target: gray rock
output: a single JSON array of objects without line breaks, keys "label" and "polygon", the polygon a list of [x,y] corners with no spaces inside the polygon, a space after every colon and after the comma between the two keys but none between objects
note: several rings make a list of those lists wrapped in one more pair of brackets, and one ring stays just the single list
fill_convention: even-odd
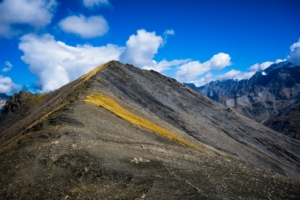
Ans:
[{"label": "gray rock", "polygon": [[[143,199],[268,199],[299,199],[300,176],[299,141],[293,140],[218,104],[203,95],[176,81],[153,71],[143,70],[111,60],[103,68],[94,71],[41,98],[28,101],[31,106],[28,111],[18,109],[14,112],[24,116],[0,133],[0,195],[2,199]],[[170,132],[182,140],[178,142],[149,129],[134,125],[108,109],[83,102],[86,96],[100,93],[112,99],[129,112],[152,123]],[[9,119],[1,118],[0,127]]]}]

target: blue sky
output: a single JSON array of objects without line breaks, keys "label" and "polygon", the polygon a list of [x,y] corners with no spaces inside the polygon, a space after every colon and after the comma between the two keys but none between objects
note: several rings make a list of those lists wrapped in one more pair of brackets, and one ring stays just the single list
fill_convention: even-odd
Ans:
[{"label": "blue sky", "polygon": [[131,64],[144,69],[152,69],[174,78],[181,82],[190,82],[200,86],[213,80],[240,79],[250,78],[255,72],[264,69],[273,63],[287,60],[300,65],[300,1],[294,0],[168,0],[0,0],[0,93],[11,94],[21,89],[26,89],[34,92],[43,93],[52,91],[88,72],[95,67],[112,59]]}]

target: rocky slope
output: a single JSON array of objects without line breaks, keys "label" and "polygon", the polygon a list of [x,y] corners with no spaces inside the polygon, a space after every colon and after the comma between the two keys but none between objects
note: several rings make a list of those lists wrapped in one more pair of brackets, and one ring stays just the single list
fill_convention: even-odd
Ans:
[{"label": "rocky slope", "polygon": [[[239,81],[229,80],[223,82],[219,81],[214,81],[204,86],[198,88],[194,86],[190,85],[195,89],[203,93],[210,98],[222,104],[227,107],[231,108],[241,114],[264,124],[275,130],[295,139],[300,139],[300,131],[299,107],[300,91],[300,66],[296,66],[288,62],[281,62],[283,63],[274,64],[262,72],[258,72],[248,80],[243,80]],[[293,112],[290,112],[290,108],[293,108]]]},{"label": "rocky slope", "polygon": [[296,139],[300,139],[299,135],[300,131],[300,124],[299,126],[300,118],[300,99],[298,100],[279,111],[277,115],[273,116],[269,116],[271,117],[265,122],[265,125],[279,132],[281,132],[288,136]]},{"label": "rocky slope", "polygon": [[[10,102],[0,120],[0,128],[10,120],[10,126],[0,130],[0,198],[5,199],[15,198],[20,199],[165,199],[253,199],[257,198],[286,199],[299,199],[300,175],[300,146],[299,142],[276,132],[217,103],[184,85],[153,71],[143,70],[114,61],[112,61],[97,68],[91,72],[53,92],[46,95],[28,95],[23,105],[11,113],[10,109],[16,102]],[[22,116],[13,119],[7,116]]]},{"label": "rocky slope", "polygon": [[31,106],[31,102],[36,96],[33,94],[29,92],[24,91],[20,91],[20,92],[15,94],[11,97],[9,101],[6,101],[2,111],[2,115],[0,115],[0,121],[1,121],[5,119],[5,123],[2,123],[0,127],[0,133],[2,132],[11,126],[18,121],[25,117],[27,112],[29,111]]}]

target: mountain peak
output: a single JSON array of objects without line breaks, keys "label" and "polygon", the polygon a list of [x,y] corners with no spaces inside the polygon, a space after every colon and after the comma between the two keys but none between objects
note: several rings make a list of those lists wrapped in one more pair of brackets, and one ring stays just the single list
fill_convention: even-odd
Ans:
[{"label": "mountain peak", "polygon": [[264,70],[264,71],[268,73],[274,70],[284,68],[292,68],[298,66],[296,65],[295,65],[292,63],[288,61],[282,61],[284,62],[275,63],[271,65],[267,68]]},{"label": "mountain peak", "polygon": [[105,68],[109,67],[120,66],[122,66],[119,64],[121,64],[120,62],[113,60],[111,61],[110,61],[97,67],[91,71],[89,73],[85,74],[78,79],[86,80],[97,74],[97,73]]},{"label": "mountain peak", "polygon": [[[19,198],[26,198],[30,195],[37,198],[48,199],[63,198],[67,196],[71,198],[88,199],[94,198],[101,199],[109,195],[112,199],[135,199],[147,196],[150,199],[192,199],[198,199],[204,196],[210,199],[216,198],[216,191],[221,190],[225,197],[230,199],[245,198],[259,194],[264,198],[265,194],[260,184],[265,182],[267,191],[275,191],[272,195],[293,195],[297,194],[300,183],[287,177],[300,179],[299,156],[300,145],[293,140],[282,135],[214,102],[208,98],[173,79],[164,76],[154,71],[143,70],[128,64],[112,61],[94,69],[89,73],[51,93],[44,95],[36,95],[24,104],[28,109],[19,109],[12,113],[0,115],[0,168],[2,175],[0,189],[5,198],[12,198],[18,190]],[[215,185],[225,185],[216,189]],[[244,192],[235,193],[237,189]]]}]

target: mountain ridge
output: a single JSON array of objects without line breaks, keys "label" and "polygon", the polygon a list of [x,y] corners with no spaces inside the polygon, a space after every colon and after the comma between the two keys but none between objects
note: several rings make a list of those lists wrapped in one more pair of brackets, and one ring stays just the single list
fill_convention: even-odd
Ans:
[{"label": "mountain ridge", "polygon": [[[8,112],[0,117],[0,127],[15,115],[24,117],[15,121],[11,126],[0,131],[0,160],[3,164],[0,168],[3,173],[0,183],[0,194],[6,198],[16,195],[25,199],[29,194],[45,198],[65,197],[91,199],[95,198],[128,199],[144,198],[155,199],[206,199],[219,198],[258,197],[263,198],[269,195],[274,195],[280,198],[288,198],[299,197],[298,193],[300,174],[299,142],[284,136],[230,110],[171,78],[166,77],[154,71],[142,70],[127,64],[111,61],[57,90],[42,96],[35,96],[27,101],[31,106],[29,110],[16,109],[14,113]],[[116,112],[127,111],[127,116],[138,116],[166,130],[203,151],[198,151],[177,140],[163,136],[157,130],[132,124],[104,105],[85,103],[89,96],[99,94],[114,108],[116,103],[120,106]],[[266,187],[266,193],[258,186],[263,183]]]},{"label": "mountain ridge", "polygon": [[[190,84],[193,88],[203,93],[210,98],[226,106],[235,110],[243,115],[274,128],[275,130],[283,133],[286,135],[299,140],[300,136],[299,128],[297,123],[289,124],[289,121],[293,121],[293,118],[286,109],[300,99],[300,66],[294,65],[288,62],[283,62],[281,63],[273,64],[268,68],[255,74],[248,80],[234,81],[236,80],[215,81],[198,88]],[[276,120],[276,116],[281,116],[283,115],[290,115],[284,121],[282,117],[280,121]],[[296,120],[300,120],[299,116]],[[283,124],[281,128],[279,124]]]}]

